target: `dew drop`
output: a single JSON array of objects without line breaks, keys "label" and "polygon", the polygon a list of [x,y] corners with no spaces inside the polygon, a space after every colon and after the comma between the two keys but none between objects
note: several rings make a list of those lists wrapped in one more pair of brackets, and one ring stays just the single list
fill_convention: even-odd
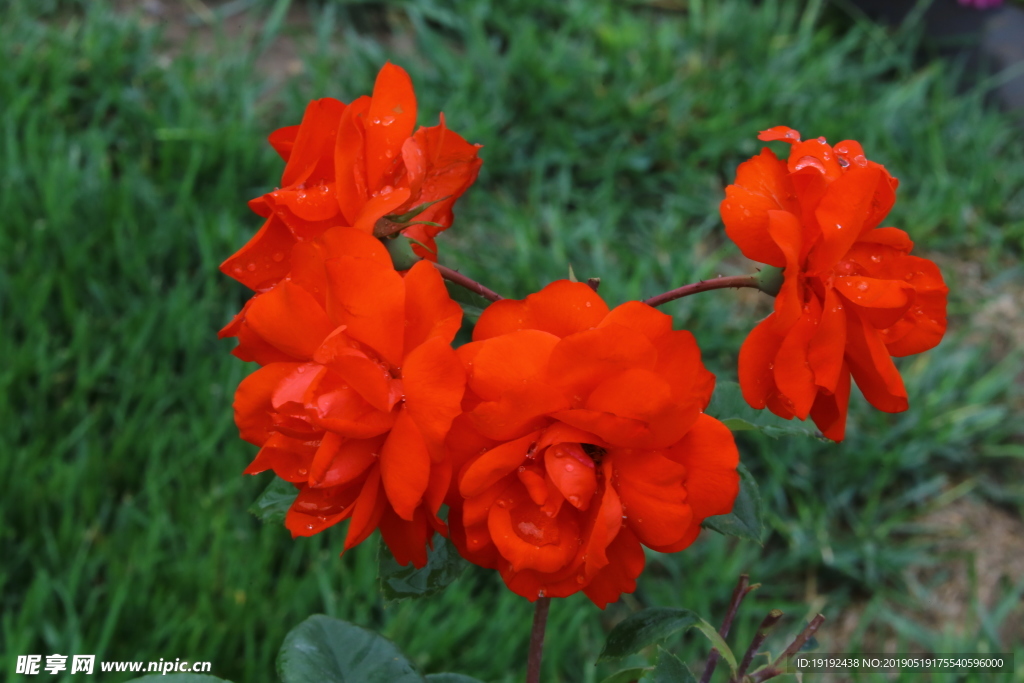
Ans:
[{"label": "dew drop", "polygon": [[843,226],[842,225],[837,223],[835,227],[836,227],[837,230],[842,230],[843,228]]},{"label": "dew drop", "polygon": [[574,465],[570,464],[566,464],[564,469],[566,470],[564,471],[571,472],[575,470]]},{"label": "dew drop", "polygon": [[304,373],[306,369],[304,366],[300,366],[297,368],[297,372],[300,373]]},{"label": "dew drop", "polygon": [[395,117],[389,115],[378,121],[382,126],[389,126],[395,121]]},{"label": "dew drop", "polygon": [[860,167],[865,167],[869,164],[865,156],[861,154],[857,154],[853,159],[853,163]]},{"label": "dew drop", "polygon": [[883,260],[881,256],[876,254],[871,256],[871,261],[875,263],[879,263]]},{"label": "dew drop", "polygon": [[866,282],[862,282],[857,286],[857,290],[861,291],[865,291],[868,289],[868,285]]},{"label": "dew drop", "polygon": [[526,467],[522,465],[518,467],[518,472],[522,473],[523,472],[525,471]]},{"label": "dew drop", "polygon": [[586,307],[591,307],[592,305],[590,301],[587,301],[585,304]]},{"label": "dew drop", "polygon": [[241,266],[235,266],[233,269],[234,272],[239,274],[243,272],[243,270]]},{"label": "dew drop", "polygon": [[845,157],[839,156],[838,161],[841,167],[845,168],[849,166],[849,162]]},{"label": "dew drop", "polygon": [[308,472],[308,470],[304,468],[302,468],[298,470],[298,474],[301,476],[307,476]]},{"label": "dew drop", "polygon": [[284,256],[283,252],[275,252],[272,257],[275,262],[279,262],[283,261],[284,257]]},{"label": "dew drop", "polygon": [[821,136],[817,138],[817,142],[820,144],[826,144],[826,138],[822,136]]},{"label": "dew drop", "polygon": [[568,497],[568,501],[574,506],[578,506],[580,502],[580,500],[579,496],[572,495]]},{"label": "dew drop", "polygon": [[542,598],[545,597],[545,591],[544,589],[540,589],[538,592],[538,598]]},{"label": "dew drop", "polygon": [[585,578],[581,575],[577,575],[576,580],[577,583],[581,585],[585,583]]},{"label": "dew drop", "polygon": [[256,270],[256,266],[255,263],[249,263],[247,266],[247,270],[250,272],[254,272]]}]

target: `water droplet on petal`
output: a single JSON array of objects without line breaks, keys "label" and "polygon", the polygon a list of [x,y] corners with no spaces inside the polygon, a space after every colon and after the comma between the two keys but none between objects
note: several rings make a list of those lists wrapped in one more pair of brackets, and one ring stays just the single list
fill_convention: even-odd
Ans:
[{"label": "water droplet on petal", "polygon": [[857,154],[853,159],[853,163],[860,167],[865,167],[869,164],[865,156],[861,154]]},{"label": "water droplet on petal", "polygon": [[585,579],[583,575],[578,575],[576,578],[576,582],[581,585],[585,584]]},{"label": "water droplet on petal", "polygon": [[284,256],[283,252],[275,252],[272,257],[275,262],[279,262],[283,261],[284,257]]},{"label": "water droplet on petal", "polygon": [[249,263],[247,266],[247,270],[250,272],[254,272],[256,270],[256,266],[255,263]]},{"label": "water droplet on petal", "polygon": [[526,468],[524,468],[526,467],[522,465],[518,467],[518,472],[524,472]]},{"label": "water droplet on petal", "polygon": [[871,261],[875,263],[879,263],[883,260],[882,259],[881,255],[876,254],[871,256]]},{"label": "water droplet on petal", "polygon": [[566,472],[571,472],[575,470],[574,465],[570,464],[566,464],[564,468]]},{"label": "water droplet on petal", "polygon": [[859,291],[865,291],[868,289],[868,285],[866,282],[862,282],[858,284],[857,289]]},{"label": "water droplet on petal", "polygon": [[591,307],[592,305],[590,301],[587,301],[585,304],[586,307]]},{"label": "water droplet on petal", "polygon": [[308,472],[308,470],[304,468],[302,468],[298,470],[298,474],[301,476],[307,476]]},{"label": "water droplet on petal", "polygon": [[545,591],[544,589],[540,589],[538,592],[538,598],[542,598],[545,597]]},{"label": "water droplet on petal", "polygon": [[839,165],[844,168],[848,167],[850,165],[849,162],[845,157],[839,156],[838,159]]},{"label": "water droplet on petal", "polygon": [[568,501],[574,506],[578,506],[580,502],[580,497],[578,496],[572,495],[568,497]]},{"label": "water droplet on petal", "polygon": [[817,142],[820,144],[826,144],[826,138],[822,136],[817,138]]}]

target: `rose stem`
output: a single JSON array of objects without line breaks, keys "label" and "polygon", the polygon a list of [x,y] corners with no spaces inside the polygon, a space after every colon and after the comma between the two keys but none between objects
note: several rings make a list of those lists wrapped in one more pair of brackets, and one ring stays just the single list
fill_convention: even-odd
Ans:
[{"label": "rose stem", "polygon": [[459,272],[436,263],[434,265],[440,273],[442,277],[471,291],[493,302],[500,301],[503,297],[479,283],[464,275]]},{"label": "rose stem", "polygon": [[643,302],[653,307],[694,294],[715,289],[732,288],[759,288],[756,276],[745,275],[747,276],[732,276],[715,278],[694,283],[680,287],[647,299]]},{"label": "rose stem", "polygon": [[734,681],[742,681],[747,669],[752,661],[758,649],[774,627],[783,616],[783,611],[774,608],[763,620],[756,634],[737,669]]},{"label": "rose stem", "polygon": [[758,683],[781,674],[784,670],[785,660],[798,652],[813,635],[825,620],[824,615],[818,614],[814,618],[770,666],[755,672],[749,678],[754,683]]},{"label": "rose stem", "polygon": [[[723,639],[727,637],[733,620],[741,603],[747,594],[758,588],[761,584],[748,585],[748,575],[744,574],[739,577],[737,585],[733,593],[728,611],[719,632]],[[705,668],[699,683],[708,683],[716,667],[720,655],[716,648],[712,648]]]},{"label": "rose stem", "polygon": [[545,630],[550,604],[550,597],[539,597],[536,602],[529,647],[527,678],[527,683],[540,683],[540,678]]}]

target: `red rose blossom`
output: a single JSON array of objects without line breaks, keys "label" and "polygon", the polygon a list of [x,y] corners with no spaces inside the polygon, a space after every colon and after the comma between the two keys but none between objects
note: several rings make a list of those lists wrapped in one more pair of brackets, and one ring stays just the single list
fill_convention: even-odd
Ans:
[{"label": "red rose blossom", "polygon": [[378,527],[399,564],[426,564],[426,547],[434,531],[447,532],[437,515],[451,479],[451,465],[443,445],[453,418],[459,413],[466,377],[462,366],[450,344],[461,324],[462,310],[449,297],[439,273],[431,263],[422,260],[403,275],[396,271],[382,242],[352,227],[338,227],[295,245],[290,274],[268,290],[255,296],[220,335],[238,337],[237,356],[264,365],[240,383],[235,398],[235,416],[242,438],[262,448],[245,472],[253,474],[270,469],[300,490],[285,521],[294,536],[308,536],[349,518],[345,550],[359,543]]},{"label": "red rose blossom", "polygon": [[690,332],[672,330],[671,317],[637,301],[610,309],[586,284],[557,281],[522,301],[502,300],[487,308],[476,325],[473,342],[457,349],[469,377],[462,415],[456,419],[447,442],[458,473],[448,498],[453,542],[465,557],[478,565],[498,569],[510,589],[530,599],[567,596],[582,590],[601,608],[633,589],[645,562],[642,544],[662,552],[680,551],[695,540],[704,517],[729,513],[738,490],[738,455],[731,432],[720,422],[702,413],[714,388],[714,377],[701,363],[699,350]]},{"label": "red rose blossom", "polygon": [[755,408],[767,407],[780,417],[805,419],[809,415],[828,438],[838,441],[844,437],[851,376],[872,406],[889,413],[908,409],[908,395],[892,358],[919,353],[937,345],[945,333],[947,288],[935,263],[909,254],[913,244],[905,232],[893,227],[878,227],[893,205],[898,182],[882,166],[867,159],[857,141],[843,141],[831,148],[823,138],[802,142],[797,131],[781,126],[760,133],[760,140],[782,140],[792,145],[788,161],[780,160],[768,149],[740,166],[720,208],[727,233],[749,259],[784,269],[784,281],[775,299],[774,312],[756,326],[742,346],[738,374],[745,399]]},{"label": "red rose blossom", "polygon": [[479,145],[472,145],[446,127],[443,114],[439,125],[414,131],[418,106],[408,73],[389,62],[379,71],[372,97],[362,96],[348,105],[330,97],[312,101],[307,107],[301,124],[280,129],[269,136],[270,143],[286,162],[280,188],[250,201],[250,208],[267,219],[257,235],[221,265],[221,271],[254,290],[267,289],[286,275],[290,268],[292,248],[299,242],[314,239],[331,227],[348,226],[370,234],[378,220],[389,215],[402,215],[422,205],[432,203],[411,220],[440,225],[410,225],[401,232],[428,247],[413,246],[424,259],[436,260],[435,236],[453,223],[452,206],[476,179],[482,161],[477,156]]}]

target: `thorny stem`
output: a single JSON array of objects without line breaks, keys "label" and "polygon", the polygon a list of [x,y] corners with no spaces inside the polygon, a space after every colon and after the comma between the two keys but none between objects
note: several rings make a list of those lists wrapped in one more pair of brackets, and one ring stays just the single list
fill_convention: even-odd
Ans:
[{"label": "thorny stem", "polygon": [[702,281],[677,288],[645,300],[645,303],[653,307],[694,294],[715,289],[732,288],[759,288],[756,276],[735,276],[721,277]]},{"label": "thorny stem", "polygon": [[[718,634],[724,639],[727,637],[733,620],[741,603],[747,594],[758,588],[761,584],[748,585],[748,575],[744,574],[739,577],[737,585],[733,593],[728,611]],[[712,648],[699,683],[709,683],[717,664],[720,653],[716,648]]]},{"label": "thorny stem", "polygon": [[492,302],[503,300],[501,296],[483,285],[456,271],[436,263],[434,265],[440,273],[442,277],[475,293],[487,299]]},{"label": "thorny stem", "polygon": [[753,673],[748,679],[753,683],[760,683],[765,680],[779,675],[785,671],[786,661],[802,649],[825,620],[824,615],[818,614],[811,621],[771,665]]},{"label": "thorny stem", "polygon": [[763,620],[757,631],[755,636],[737,669],[735,679],[737,681],[742,681],[747,669],[752,661],[758,649],[778,622],[783,617],[783,611],[774,608]]},{"label": "thorny stem", "polygon": [[526,683],[540,683],[541,667],[545,630],[550,604],[550,597],[539,597],[536,602],[529,647],[527,676]]}]

